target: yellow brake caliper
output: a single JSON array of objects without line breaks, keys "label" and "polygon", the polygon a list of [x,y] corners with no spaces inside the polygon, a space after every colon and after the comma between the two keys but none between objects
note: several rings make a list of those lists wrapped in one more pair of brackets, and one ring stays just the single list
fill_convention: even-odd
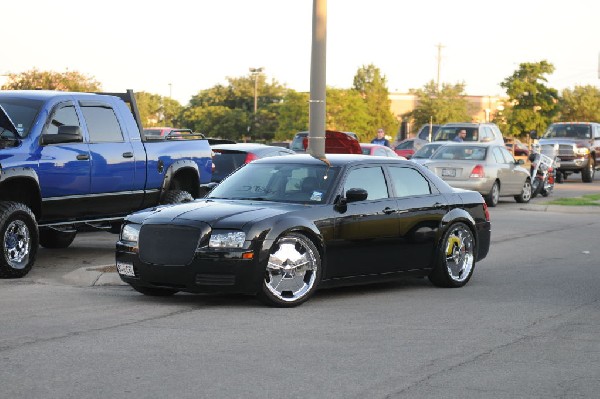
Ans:
[{"label": "yellow brake caliper", "polygon": [[460,248],[461,242],[460,238],[456,236],[451,236],[448,241],[447,252],[447,256],[451,256],[453,253],[453,249],[455,245],[459,246]]}]

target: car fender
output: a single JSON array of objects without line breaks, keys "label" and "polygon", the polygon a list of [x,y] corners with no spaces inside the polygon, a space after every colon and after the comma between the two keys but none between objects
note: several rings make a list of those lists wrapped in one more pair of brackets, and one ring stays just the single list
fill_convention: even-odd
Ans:
[{"label": "car fender", "polygon": [[200,183],[199,178],[199,174],[200,174],[198,166],[196,162],[192,160],[179,160],[174,162],[168,167],[164,177],[161,189],[161,199],[164,194],[170,188],[172,183],[181,172],[191,172],[195,175],[195,179],[194,183],[190,184],[190,187],[185,186],[180,188],[190,192],[195,198],[198,196]]},{"label": "car fender", "polygon": [[[12,168],[0,169],[0,197],[4,200],[8,200],[20,202],[27,205],[34,213],[38,219],[41,215],[41,192],[39,182],[39,178],[36,172],[33,168],[25,167],[16,167]],[[6,188],[12,187],[11,190]]]}]

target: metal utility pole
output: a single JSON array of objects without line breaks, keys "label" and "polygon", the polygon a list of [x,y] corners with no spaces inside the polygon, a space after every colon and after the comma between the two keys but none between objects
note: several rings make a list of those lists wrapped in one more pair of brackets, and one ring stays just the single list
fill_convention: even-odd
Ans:
[{"label": "metal utility pole", "polygon": [[446,46],[444,46],[440,43],[439,42],[436,46],[438,50],[437,61],[437,77],[436,84],[438,93],[440,90],[440,79],[441,59],[441,49]]},{"label": "metal utility pole", "polygon": [[254,78],[254,114],[258,113],[257,112],[257,92],[258,86],[257,84],[258,80],[258,76],[262,73],[264,68],[262,67],[258,67],[260,68],[249,68],[249,70],[251,74]]},{"label": "metal utility pole", "polygon": [[326,98],[326,48],[327,14],[327,4],[326,0],[313,0],[312,42],[311,61],[310,97],[309,104],[309,137],[308,150],[309,154],[318,159],[325,160],[325,142]]},{"label": "metal utility pole", "polygon": [[172,83],[168,83],[169,89],[169,97],[171,100],[172,96]]}]

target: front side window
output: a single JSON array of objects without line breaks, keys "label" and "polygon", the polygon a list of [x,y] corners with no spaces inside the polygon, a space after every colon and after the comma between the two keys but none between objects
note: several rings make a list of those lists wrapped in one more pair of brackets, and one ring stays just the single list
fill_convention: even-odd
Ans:
[{"label": "front side window", "polygon": [[397,197],[405,197],[431,194],[431,189],[428,181],[417,171],[411,168],[405,167],[390,167],[389,169],[396,196]]},{"label": "front side window", "polygon": [[344,192],[352,188],[358,188],[365,189],[368,193],[367,200],[374,200],[389,197],[385,178],[381,167],[367,167],[363,168],[354,169],[349,172],[344,185]]},{"label": "front side window", "polygon": [[81,106],[90,137],[90,142],[94,143],[107,142],[123,142],[123,135],[116,116],[112,108],[104,106]]},{"label": "front side window", "polygon": [[55,110],[45,130],[44,134],[57,134],[59,126],[80,126],[79,119],[73,105],[69,105],[65,106],[61,106]]}]

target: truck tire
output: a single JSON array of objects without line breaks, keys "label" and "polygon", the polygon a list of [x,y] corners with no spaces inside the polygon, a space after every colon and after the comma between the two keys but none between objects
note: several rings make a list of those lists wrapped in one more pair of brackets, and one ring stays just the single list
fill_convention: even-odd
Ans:
[{"label": "truck tire", "polygon": [[594,160],[590,154],[590,157],[588,161],[588,165],[581,170],[581,172],[582,182],[587,183],[592,183],[594,178],[595,172],[595,167]]},{"label": "truck tire", "polygon": [[165,194],[160,204],[172,204],[185,203],[193,201],[194,199],[192,195],[189,192],[181,190],[168,190]]},{"label": "truck tire", "polygon": [[75,238],[78,231],[73,231],[65,232],[56,230],[49,228],[44,228],[39,230],[39,237],[40,245],[45,248],[52,249],[66,248],[69,247]]},{"label": "truck tire", "polygon": [[0,278],[20,278],[28,274],[34,264],[37,253],[39,241],[38,230],[35,218],[32,212],[26,205],[15,202],[0,202],[0,238],[2,245],[2,252],[0,255]]}]

